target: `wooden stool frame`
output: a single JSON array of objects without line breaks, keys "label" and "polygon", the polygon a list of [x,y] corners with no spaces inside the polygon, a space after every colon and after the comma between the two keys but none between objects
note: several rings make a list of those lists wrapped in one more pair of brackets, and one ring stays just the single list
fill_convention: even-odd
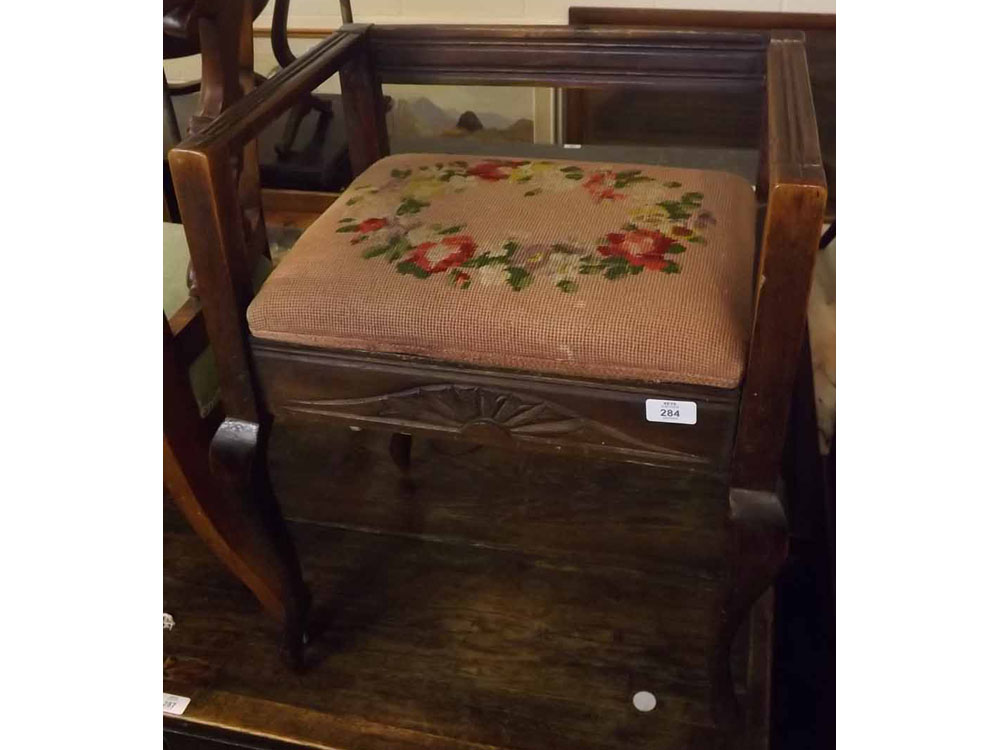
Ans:
[{"label": "wooden stool frame", "polygon": [[[805,323],[807,299],[827,198],[802,33],[539,26],[380,26],[347,24],[227,109],[202,130],[171,151],[169,159],[219,375],[225,418],[211,442],[213,471],[242,510],[219,531],[249,574],[242,579],[284,624],[286,645],[294,662],[300,659],[308,602],[297,561],[271,497],[266,467],[267,437],[273,420],[318,419],[333,429],[355,426],[392,433],[391,450],[398,464],[407,464],[410,434],[659,465],[673,470],[709,472],[728,479],[731,546],[727,592],[711,655],[714,704],[720,722],[736,722],[738,714],[729,667],[732,638],[757,599],[769,588],[787,554],[786,519],[777,490],[780,456]],[[260,200],[245,191],[248,147],[258,133],[299,99],[339,71],[352,167],[356,175],[389,152],[381,83],[513,85],[585,88],[611,86],[667,90],[759,91],[766,101],[757,196],[763,219],[758,237],[753,322],[744,380],[739,389],[592,380],[470,367],[413,357],[317,349],[256,339],[249,333],[245,313],[253,295],[250,270],[261,247]],[[646,397],[696,401],[697,425],[653,424],[645,419]],[[511,427],[489,419],[489,405],[502,398],[530,406],[538,421]]]}]

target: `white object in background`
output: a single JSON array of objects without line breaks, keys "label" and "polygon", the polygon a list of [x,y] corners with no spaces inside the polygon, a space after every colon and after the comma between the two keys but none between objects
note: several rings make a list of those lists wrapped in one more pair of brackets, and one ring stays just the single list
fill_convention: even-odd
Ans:
[{"label": "white object in background", "polygon": [[640,691],[635,693],[632,700],[634,707],[641,712],[648,712],[653,710],[656,706],[656,697],[651,693],[647,691]]},{"label": "white object in background", "polygon": [[568,149],[578,149],[582,148],[582,144],[564,144],[563,148]]},{"label": "white object in background", "polygon": [[692,425],[697,423],[697,403],[689,401],[678,401],[654,399],[646,399],[646,421]]},{"label": "white object in background", "polygon": [[186,697],[163,693],[163,712],[174,715],[182,715],[186,709],[190,702],[190,698]]},{"label": "white object in background", "polygon": [[173,617],[167,613],[163,613],[163,630],[172,630],[175,624]]}]

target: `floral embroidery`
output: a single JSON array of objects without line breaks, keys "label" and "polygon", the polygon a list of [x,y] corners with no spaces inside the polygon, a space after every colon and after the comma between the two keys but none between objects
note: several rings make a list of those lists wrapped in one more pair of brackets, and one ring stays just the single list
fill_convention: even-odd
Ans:
[{"label": "floral embroidery", "polygon": [[571,189],[581,186],[598,202],[624,198],[626,194],[618,191],[634,184],[653,181],[638,170],[611,171],[599,169],[589,172],[576,165],[560,167],[553,161],[510,160],[490,158],[473,164],[461,159],[421,166],[417,169],[393,169],[387,182],[379,186],[365,185],[351,186],[352,195],[346,200],[346,205],[354,206],[383,191],[398,192],[402,197],[394,212],[398,216],[416,214],[430,205],[430,200],[441,195],[461,192],[478,181],[490,183],[511,182],[526,185],[525,197],[531,197],[544,192],[554,192]]},{"label": "floral embroidery", "polygon": [[[635,273],[642,269],[658,271],[665,270],[672,261],[667,260],[666,255],[670,253],[680,253],[685,250],[684,246],[672,240],[657,230],[641,229],[634,229],[623,233],[609,233],[605,239],[605,243],[598,247],[598,253],[610,261],[602,261],[596,268],[607,269],[607,278],[614,278],[628,271]],[[624,260],[628,267],[621,263],[619,259]],[[679,270],[674,262],[674,269]]]},{"label": "floral embroidery", "polygon": [[[412,253],[396,268],[401,272],[409,272],[422,277],[415,269],[419,269],[427,275],[441,272],[463,263],[468,260],[475,254],[476,244],[470,236],[466,235],[445,236],[438,240],[434,241],[423,242],[412,249]],[[410,269],[410,265],[417,267]]]},{"label": "floral embroidery", "polygon": [[[460,192],[477,182],[520,184],[529,188],[523,195],[529,198],[542,192],[581,189],[597,202],[621,200],[632,185],[654,181],[637,169],[618,171],[559,165],[555,162],[495,159],[489,158],[472,164],[463,160],[444,161],[414,169],[392,169],[390,181],[380,186],[355,186],[346,203],[353,206],[387,189],[403,196],[390,215],[340,219],[339,232],[352,234],[351,244],[363,244],[362,258],[381,258],[394,265],[397,272],[423,279],[443,273],[454,288],[505,286],[519,292],[534,284],[552,285],[566,294],[578,291],[585,277],[598,276],[610,281],[646,272],[679,273],[682,268],[677,258],[693,245],[706,243],[704,232],[717,223],[712,213],[702,207],[703,194],[685,191],[679,198],[661,194],[663,200],[633,209],[624,225],[589,242],[533,243],[522,238],[509,238],[499,246],[481,246],[471,234],[461,233],[465,225],[426,225],[415,217],[438,195]],[[678,181],[661,182],[658,187],[672,191],[683,186]]]}]

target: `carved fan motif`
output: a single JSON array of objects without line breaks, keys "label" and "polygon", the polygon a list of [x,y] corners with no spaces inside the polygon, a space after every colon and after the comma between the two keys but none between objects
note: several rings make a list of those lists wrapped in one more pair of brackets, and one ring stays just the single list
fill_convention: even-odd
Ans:
[{"label": "carved fan motif", "polygon": [[576,443],[621,447],[685,461],[703,461],[700,457],[638,440],[612,427],[574,413],[565,407],[525,395],[475,386],[455,385],[431,385],[373,397],[350,399],[304,400],[291,402],[288,407],[291,411],[339,417],[360,421],[389,421],[396,425],[449,431],[473,441],[490,442],[546,442],[551,438],[571,439]]}]

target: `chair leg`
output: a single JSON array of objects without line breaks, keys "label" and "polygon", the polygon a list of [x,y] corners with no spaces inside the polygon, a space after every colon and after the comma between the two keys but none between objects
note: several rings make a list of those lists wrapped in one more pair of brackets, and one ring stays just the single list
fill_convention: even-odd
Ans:
[{"label": "chair leg", "polygon": [[257,424],[235,419],[225,419],[212,440],[210,451],[211,469],[229,506],[218,524],[223,536],[249,577],[240,576],[258,595],[267,610],[281,622],[283,630],[283,653],[294,669],[302,668],[310,596],[303,580],[297,554],[273,493],[266,464],[268,430]]},{"label": "chair leg", "polygon": [[821,237],[819,244],[819,250],[824,250],[835,238],[835,223],[833,221]]},{"label": "chair leg", "polygon": [[412,436],[402,433],[393,433],[390,439],[389,450],[390,456],[399,470],[405,473],[409,471],[411,460]]},{"label": "chair leg", "polygon": [[711,652],[712,699],[714,718],[721,726],[742,727],[742,713],[736,699],[731,671],[731,651],[735,635],[760,596],[765,593],[776,577],[787,555],[788,539],[784,509],[775,493],[731,488],[729,498],[729,519],[731,540],[730,576],[723,603],[720,623]]}]

